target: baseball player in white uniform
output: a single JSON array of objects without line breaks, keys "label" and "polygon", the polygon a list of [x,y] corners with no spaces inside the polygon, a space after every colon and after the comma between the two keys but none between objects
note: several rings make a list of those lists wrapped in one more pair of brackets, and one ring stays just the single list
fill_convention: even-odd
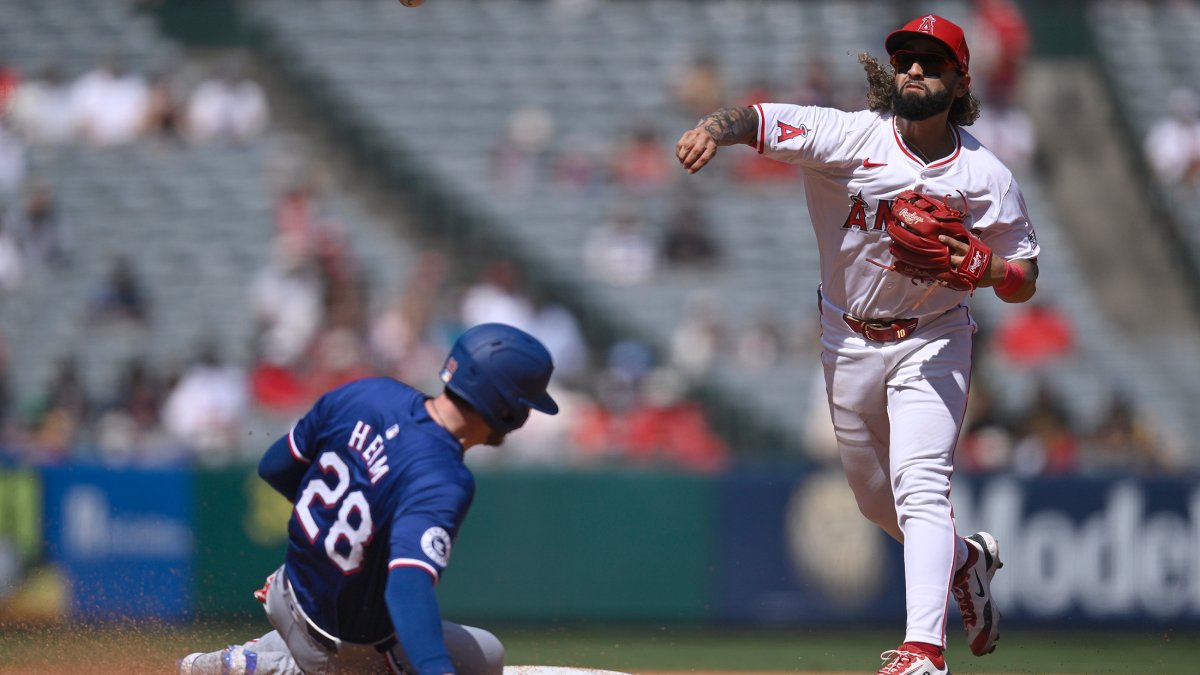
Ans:
[{"label": "baseball player in white uniform", "polygon": [[[956,534],[950,499],[954,449],[966,411],[975,324],[966,306],[971,292],[898,274],[886,234],[896,196],[908,190],[935,196],[966,212],[965,226],[992,251],[978,284],[1009,302],[1025,302],[1035,293],[1039,249],[1023,198],[1010,170],[962,128],[977,119],[980,105],[970,92],[969,52],[962,28],[937,15],[917,18],[886,38],[891,70],[864,54],[860,57],[869,79],[868,111],[846,112],[828,108],[767,103],[715,111],[682,135],[676,147],[678,159],[690,174],[706,166],[721,145],[748,144],[767,157],[801,166],[809,211],[820,251],[822,357],[831,412],[843,466],[861,512],[904,545],[907,622],[904,643],[884,653],[879,675],[949,674],[945,658],[945,625],[950,595],[958,602],[972,653],[983,656],[995,649],[1000,615],[990,594],[990,579],[1001,565],[997,540],[985,531],[964,538]],[[956,269],[972,247],[955,239],[940,236]]]}]

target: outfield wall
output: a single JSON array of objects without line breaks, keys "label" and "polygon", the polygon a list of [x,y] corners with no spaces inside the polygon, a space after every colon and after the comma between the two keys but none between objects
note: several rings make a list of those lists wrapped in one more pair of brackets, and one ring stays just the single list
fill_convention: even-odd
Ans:
[{"label": "outfield wall", "polygon": [[[777,467],[708,477],[642,472],[478,472],[478,495],[438,591],[444,614],[461,620],[504,621],[811,624],[896,622],[904,616],[900,547],[867,524],[858,514],[840,474]],[[216,471],[118,470],[75,466],[46,468],[0,468],[0,618],[15,618],[34,592],[62,599],[60,612],[78,618],[230,618],[260,611],[251,594],[282,559],[289,506],[246,467]],[[1005,566],[992,586],[1009,624],[1200,624],[1200,484],[1188,479],[1076,478],[1026,480],[996,475],[956,479],[953,496],[960,532],[987,528],[1000,538]]]}]

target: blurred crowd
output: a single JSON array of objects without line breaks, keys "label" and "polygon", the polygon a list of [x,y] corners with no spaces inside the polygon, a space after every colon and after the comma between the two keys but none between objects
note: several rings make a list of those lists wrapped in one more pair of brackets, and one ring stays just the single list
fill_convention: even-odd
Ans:
[{"label": "blurred crowd", "polygon": [[270,114],[265,92],[238,61],[230,59],[202,68],[156,70],[147,74],[129,67],[123,54],[114,51],[83,72],[71,75],[60,62],[51,62],[33,72],[25,72],[0,58],[0,177],[0,293],[19,288],[30,269],[64,263],[70,249],[70,229],[55,206],[55,185],[45,176],[31,176],[30,152],[51,152],[63,146],[109,148],[138,143],[206,144],[251,142],[268,129]]},{"label": "blurred crowd", "polygon": [[[543,339],[556,358],[554,394],[563,412],[555,417],[537,416],[499,452],[484,449],[472,454],[474,462],[571,466],[642,465],[706,472],[722,469],[728,460],[728,445],[713,433],[699,405],[685,398],[683,382],[667,367],[660,367],[646,344],[626,340],[601,355],[593,354],[572,311],[529,290],[516,263],[498,257],[472,277],[453,277],[444,254],[430,248],[416,256],[400,289],[370,288],[346,235],[347,229],[324,210],[320,190],[308,182],[279,196],[273,247],[248,290],[246,308],[255,318],[250,362],[240,364],[223,356],[219,345],[203,341],[185,363],[160,369],[139,358],[126,364],[113,395],[100,399],[86,388],[77,358],[63,358],[43,392],[21,398],[7,386],[0,386],[0,420],[4,420],[3,452],[38,463],[55,463],[76,459],[145,464],[185,462],[219,465],[251,459],[328,390],[355,379],[378,375],[395,377],[431,393],[441,389],[438,373],[450,344],[465,327],[493,320],[519,326]],[[120,257],[89,307],[88,323],[143,324],[154,319],[145,290],[128,260]],[[0,385],[12,366],[0,348]]]},{"label": "blurred crowd", "polygon": [[1153,122],[1143,142],[1143,151],[1156,179],[1164,186],[1195,192],[1200,191],[1200,93],[1190,86],[1177,86],[1170,93],[1167,99],[1163,116]]},{"label": "blurred crowd", "polygon": [[[555,118],[540,106],[514,110],[491,152],[492,188],[498,195],[525,195],[548,189],[581,194],[615,186],[622,197],[592,222],[579,243],[583,274],[593,283],[634,288],[681,276],[696,288],[664,350],[632,338],[601,346],[591,343],[571,309],[531,285],[518,263],[499,254],[475,269],[455,264],[435,247],[418,252],[397,288],[373,286],[355,252],[352,229],[328,210],[329,183],[305,167],[276,194],[274,239],[245,297],[255,327],[248,362],[230,360],[216,342],[205,341],[167,366],[136,358],[124,365],[113,392],[88,391],[77,354],[62,357],[42,392],[14,392],[11,363],[0,337],[0,452],[36,463],[92,458],[105,462],[225,464],[254,458],[325,391],[351,380],[374,375],[392,376],[432,393],[441,387],[437,373],[450,344],[465,327],[492,320],[516,325],[539,337],[556,357],[555,395],[563,411],[556,417],[537,416],[500,451],[477,449],[472,461],[494,465],[641,466],[714,473],[730,465],[737,453],[715,430],[708,412],[692,395],[693,387],[719,363],[754,372],[798,365],[797,391],[806,391],[806,461],[837,463],[816,353],[816,325],[764,309],[740,324],[726,321],[705,283],[732,263],[705,200],[688,189],[672,153],[672,130],[635,118],[614,138],[589,138],[555,147]],[[101,148],[133,143],[244,143],[270,132],[270,114],[264,90],[235,62],[219,62],[201,74],[131,72],[116,54],[72,79],[53,63],[35,74],[0,66],[0,196],[0,294],[20,292],[23,267],[58,263],[77,253],[55,204],[54,185],[27,172],[28,151],[65,145]],[[983,329],[978,350],[993,361],[976,372],[957,462],[964,471],[1013,471],[1027,475],[1109,471],[1167,472],[1181,465],[1180,451],[1121,392],[1115,392],[1105,413],[1085,420],[1073,415],[1056,388],[1047,385],[1062,366],[1079,360],[1075,330],[1062,308],[1039,300]],[[976,3],[972,67],[985,114],[971,131],[1018,173],[1029,171],[1036,148],[1032,125],[1018,106],[1020,65],[1028,54],[1030,34],[1008,0],[986,0]],[[786,101],[862,109],[865,80],[838,81],[819,56],[804,59],[788,83],[762,77],[735,83],[726,80],[719,55],[699,52],[662,83],[676,117],[691,120],[720,107],[764,101]],[[156,318],[134,258],[118,255],[88,303],[85,325],[146,326]],[[740,152],[716,170],[739,191],[773,190],[797,182],[796,168]],[[1036,392],[1014,405],[993,372],[1015,374]]]},{"label": "blurred crowd", "polygon": [[1076,330],[1067,314],[1052,302],[1035,298],[992,325],[983,325],[975,340],[981,362],[972,375],[971,394],[956,463],[963,470],[977,472],[1005,470],[1024,475],[1100,474],[1107,473],[1150,475],[1186,470],[1189,466],[1185,447],[1133,404],[1131,393],[1116,385],[1100,393],[1098,406],[1086,414],[1071,405],[1072,381],[1071,374],[1086,371]]}]

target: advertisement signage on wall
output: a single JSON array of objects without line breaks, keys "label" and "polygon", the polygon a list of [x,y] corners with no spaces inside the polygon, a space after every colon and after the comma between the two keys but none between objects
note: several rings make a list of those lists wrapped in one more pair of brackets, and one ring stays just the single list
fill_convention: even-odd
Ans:
[{"label": "advertisement signage on wall", "polygon": [[[841,472],[772,468],[701,477],[647,472],[480,472],[478,500],[457,544],[454,568],[439,588],[439,601],[453,615],[517,620],[694,621],[781,625],[900,622],[904,615],[902,548],[861,516]],[[261,616],[261,606],[249,595],[283,559],[290,505],[246,467],[196,472],[119,470],[79,466],[8,470],[0,478],[0,581],[56,580],[71,614],[85,619]],[[1079,478],[1036,479],[993,475],[956,477],[951,496],[960,533],[987,529],[998,536],[1005,565],[991,586],[1008,625],[1200,625],[1200,485],[1187,479]],[[21,593],[10,591],[6,607],[18,605]]]},{"label": "advertisement signage on wall", "polygon": [[717,618],[724,621],[773,624],[848,622],[857,623],[865,619],[903,621],[904,607],[900,548],[862,518],[840,472],[798,472],[794,470],[731,474],[723,479],[717,525],[719,532],[719,579],[716,602]]},{"label": "advertisement signage on wall", "polygon": [[1200,620],[1200,487],[1193,481],[1173,479],[1142,480],[1056,479],[1019,480],[1010,476],[956,483],[952,497],[960,529],[986,527],[1000,539],[1005,567],[991,586],[1008,620],[1020,622],[1149,622],[1176,623]]},{"label": "advertisement signage on wall", "polygon": [[[1185,479],[1152,480],[1083,478],[1029,479],[998,475],[956,478],[951,497],[960,534],[986,529],[998,537],[1005,566],[991,586],[1008,624],[1200,624],[1200,485]],[[718,619],[751,623],[870,622],[902,620],[904,615],[903,572],[900,547],[860,515],[841,473],[796,472],[742,473],[725,476],[719,526]]]},{"label": "advertisement signage on wall", "polygon": [[72,615],[82,619],[150,618],[181,619],[191,613],[192,560],[194,556],[192,474],[181,470],[120,470],[78,466],[43,468],[45,507],[45,541],[47,558],[57,563],[65,574],[70,593]]}]

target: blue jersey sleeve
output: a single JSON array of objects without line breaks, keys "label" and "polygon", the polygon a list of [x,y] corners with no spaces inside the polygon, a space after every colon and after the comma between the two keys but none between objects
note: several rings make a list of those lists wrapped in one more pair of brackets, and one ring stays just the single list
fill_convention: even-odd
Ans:
[{"label": "blue jersey sleeve", "polygon": [[433,581],[428,575],[414,567],[398,567],[389,572],[385,593],[389,614],[396,634],[411,664],[419,675],[436,675],[455,672],[444,641],[439,607],[433,589]]},{"label": "blue jersey sleeve", "polygon": [[436,581],[448,565],[453,542],[473,500],[475,482],[465,470],[460,473],[449,474],[441,473],[428,475],[419,483],[412,486],[402,514],[394,520],[391,533],[391,556],[388,569],[403,567],[418,567],[425,570]]},{"label": "blue jersey sleeve", "polygon": [[301,482],[309,465],[308,463],[297,461],[290,451],[289,435],[279,439],[269,448],[260,461],[258,468],[258,472],[261,478],[291,502],[294,502]]},{"label": "blue jersey sleeve", "polygon": [[259,476],[289,500],[294,502],[301,481],[312,461],[312,457],[320,446],[317,435],[322,426],[327,405],[327,397],[322,397],[293,427],[286,435],[276,440],[268,449],[261,460],[258,469]]}]

